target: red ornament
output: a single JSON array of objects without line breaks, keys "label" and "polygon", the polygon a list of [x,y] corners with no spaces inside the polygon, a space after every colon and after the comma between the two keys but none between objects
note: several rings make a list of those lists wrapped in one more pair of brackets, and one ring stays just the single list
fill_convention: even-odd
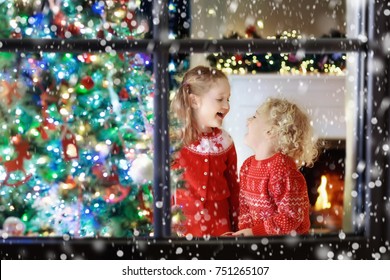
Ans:
[{"label": "red ornament", "polygon": [[111,174],[109,176],[105,176],[105,171],[104,166],[100,165],[94,165],[92,169],[93,174],[102,180],[102,184],[107,186],[105,190],[105,193],[103,197],[106,202],[111,203],[117,203],[123,201],[128,195],[130,191],[130,187],[121,186],[117,172],[117,167],[113,165]]},{"label": "red ornament", "polygon": [[5,97],[7,105],[11,105],[12,101],[13,103],[13,98],[15,98],[15,96],[18,100],[21,96],[18,91],[18,87],[17,82],[9,83],[8,81],[2,80],[0,83],[0,88],[2,89],[2,93],[3,97]]},{"label": "red ornament", "polygon": [[128,195],[130,191],[130,189],[129,187],[125,187],[119,184],[115,184],[107,188],[106,187],[104,198],[106,202],[111,203],[117,203],[123,201]]},{"label": "red ornament", "polygon": [[103,185],[106,185],[119,184],[119,177],[117,173],[116,174],[117,169],[116,165],[112,167],[112,171],[108,177],[106,174],[107,172],[105,166],[100,164],[97,164],[92,167],[92,173],[99,179],[103,181]]},{"label": "red ornament", "polygon": [[112,147],[112,154],[116,154],[115,155],[119,154],[121,149],[118,144],[114,143]]},{"label": "red ornament", "polygon": [[125,59],[125,57],[123,53],[119,53],[118,56],[121,61],[124,61]]},{"label": "red ornament", "polygon": [[78,149],[75,136],[74,135],[68,128],[63,128],[62,145],[63,150],[64,154],[64,159],[67,161],[74,159],[77,159],[79,156]]},{"label": "red ornament", "polygon": [[[32,176],[30,173],[28,176],[24,168],[24,159],[31,159],[31,155],[29,151],[29,143],[23,139],[22,139],[21,135],[17,135],[13,137],[11,141],[17,153],[17,157],[16,158],[3,163],[6,173],[6,177],[3,182],[4,185],[15,187],[19,186],[23,184],[29,180]],[[22,180],[13,183],[9,183],[10,174],[17,171],[21,171],[25,174],[25,178]]]},{"label": "red ornament", "polygon": [[110,26],[109,27],[107,30],[107,31],[115,36],[117,36],[118,35],[114,29]]},{"label": "red ornament", "polygon": [[235,55],[235,60],[238,61],[242,61],[243,58],[242,55],[238,54]]},{"label": "red ornament", "polygon": [[128,11],[124,20],[126,23],[129,30],[131,31],[135,30],[138,26],[138,24],[135,17],[135,12],[131,11]]},{"label": "red ornament", "polygon": [[66,25],[67,23],[67,19],[65,15],[60,11],[54,15],[53,22],[54,24],[57,28],[56,32],[59,37],[64,37]]},{"label": "red ornament", "polygon": [[94,87],[94,83],[93,79],[89,76],[88,76],[81,78],[81,84],[88,90],[92,89]]},{"label": "red ornament", "polygon": [[91,55],[92,56],[90,53],[84,53],[80,56],[78,56],[79,60],[83,62],[88,64],[92,63]]},{"label": "red ornament", "polygon": [[125,100],[129,99],[129,94],[127,90],[125,89],[127,88],[122,88],[119,93],[119,96],[121,100]]},{"label": "red ornament", "polygon": [[11,37],[14,39],[18,39],[22,38],[22,34],[19,32],[15,32],[15,31],[11,33]]},{"label": "red ornament", "polygon": [[46,89],[40,96],[42,108],[42,118],[43,120],[41,124],[37,129],[40,133],[43,140],[47,140],[49,138],[47,133],[46,132],[47,128],[49,130],[55,130],[57,125],[53,124],[55,123],[49,122],[50,115],[49,117],[48,110],[48,102],[55,102],[57,101],[57,97],[53,95],[50,95],[48,91]]},{"label": "red ornament", "polygon": [[77,184],[73,177],[70,175],[68,175],[65,181],[66,182],[64,182],[60,184],[63,189],[66,190],[75,189],[73,188],[77,187]]},{"label": "red ornament", "polygon": [[80,28],[73,23],[71,24],[69,24],[68,29],[69,32],[73,35],[77,36],[81,34]]},{"label": "red ornament", "polygon": [[[138,194],[137,199],[138,197],[139,205],[140,209],[141,209],[147,213],[149,213],[145,216],[148,216],[151,222],[153,219],[153,213],[152,209],[147,206],[146,207],[145,200],[143,194],[143,190],[141,189]],[[152,186],[150,185],[149,184],[148,188],[151,193],[152,191]]]},{"label": "red ornament", "polygon": [[256,26],[252,25],[249,25],[246,29],[245,31],[246,35],[248,38],[252,38],[256,37],[257,33],[256,35]]},{"label": "red ornament", "polygon": [[100,29],[97,33],[97,38],[100,39],[104,39],[105,37],[105,35],[104,30]]}]

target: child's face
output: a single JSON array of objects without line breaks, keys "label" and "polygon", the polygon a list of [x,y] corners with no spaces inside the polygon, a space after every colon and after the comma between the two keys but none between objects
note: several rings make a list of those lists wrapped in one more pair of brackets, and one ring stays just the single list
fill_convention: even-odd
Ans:
[{"label": "child's face", "polygon": [[193,108],[194,110],[195,118],[199,127],[203,132],[207,132],[211,130],[211,128],[217,127],[221,127],[224,118],[230,110],[229,97],[230,99],[230,86],[227,80],[223,79],[219,79],[214,83],[212,83],[208,91],[198,96],[194,96]]},{"label": "child's face", "polygon": [[264,115],[257,112],[252,116],[248,119],[247,124],[248,131],[245,137],[245,144],[249,147],[256,151],[260,148],[268,147],[269,141],[271,138],[271,126],[267,123],[267,119]]}]

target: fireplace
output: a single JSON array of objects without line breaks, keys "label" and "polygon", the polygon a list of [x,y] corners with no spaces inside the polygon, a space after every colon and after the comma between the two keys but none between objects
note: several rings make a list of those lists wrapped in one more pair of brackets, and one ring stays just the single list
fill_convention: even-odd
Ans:
[{"label": "fireplace", "polygon": [[343,217],[344,188],[345,166],[345,140],[321,140],[324,145],[318,159],[312,168],[303,168],[302,171],[307,181],[308,191],[311,207],[311,227],[314,232],[323,233],[332,232],[336,232],[342,229]]}]

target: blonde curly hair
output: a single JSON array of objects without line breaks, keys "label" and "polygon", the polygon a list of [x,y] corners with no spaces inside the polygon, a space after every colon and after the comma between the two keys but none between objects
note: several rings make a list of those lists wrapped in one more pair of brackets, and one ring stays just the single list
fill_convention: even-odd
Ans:
[{"label": "blonde curly hair", "polygon": [[298,167],[305,166],[312,167],[319,154],[317,140],[314,138],[312,125],[308,115],[303,112],[296,104],[292,103],[285,99],[273,98],[269,98],[255,111],[262,116],[268,119],[268,122],[271,126],[271,133],[276,136],[275,150],[289,156],[295,160]]},{"label": "blonde curly hair", "polygon": [[187,145],[199,138],[200,132],[196,124],[191,106],[190,98],[190,94],[201,95],[209,91],[212,84],[221,79],[225,79],[228,80],[227,76],[220,70],[204,66],[196,66],[185,73],[180,86],[173,98],[170,106],[171,110],[171,118],[173,121],[177,121],[181,129],[177,131],[171,132],[171,137],[173,140],[180,141],[182,145]]}]

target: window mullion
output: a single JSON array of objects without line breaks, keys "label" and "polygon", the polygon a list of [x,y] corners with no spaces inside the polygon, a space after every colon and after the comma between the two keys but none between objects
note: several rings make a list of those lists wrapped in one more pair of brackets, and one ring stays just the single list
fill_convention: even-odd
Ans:
[{"label": "window mullion", "polygon": [[238,53],[248,52],[265,53],[269,52],[276,53],[282,53],[302,51],[306,53],[321,53],[344,52],[356,52],[366,50],[366,43],[365,43],[359,39],[272,39],[222,39],[218,40],[188,39],[180,39],[178,40],[171,40],[165,43],[169,49],[173,50],[179,53],[211,53],[215,52]]},{"label": "window mullion", "polygon": [[366,122],[366,139],[365,146],[366,150],[365,190],[365,221],[366,237],[370,238],[373,242],[380,242],[382,238],[388,237],[389,233],[388,224],[386,227],[386,211],[384,199],[388,195],[389,191],[388,171],[386,166],[389,164],[387,146],[388,146],[389,136],[385,133],[389,130],[388,123],[388,109],[389,105],[387,105],[389,84],[388,78],[390,69],[389,64],[389,58],[386,54],[383,44],[384,35],[389,31],[389,23],[385,12],[386,6],[383,1],[368,1],[368,22],[367,26],[368,42],[367,71],[367,99]]},{"label": "window mullion", "polygon": [[[224,52],[255,52],[264,53],[268,52],[277,53],[295,52],[301,50],[307,53],[356,52],[361,51],[365,51],[367,43],[363,42],[358,39],[315,39],[305,40],[277,39],[273,40],[267,39],[246,39],[240,40],[232,39],[210,40],[193,39],[163,40],[159,38],[164,34],[155,31],[154,34],[160,34],[153,39],[113,39],[108,41],[99,39],[33,39],[29,38],[23,39],[0,39],[0,51],[23,52],[70,52],[74,53],[95,52],[108,52],[112,50],[119,52],[127,51],[148,53],[157,52],[162,50],[180,53],[201,53]],[[163,28],[160,26],[155,29]]]},{"label": "window mullion", "polygon": [[109,51],[124,52],[128,51],[149,53],[153,51],[155,43],[150,39],[113,39],[109,40],[97,39],[47,39],[31,38],[15,39],[5,38],[0,40],[0,51],[21,52],[70,52],[74,53],[99,52],[111,52]]},{"label": "window mullion", "polygon": [[153,134],[154,151],[153,155],[154,173],[153,187],[154,195],[154,237],[157,238],[167,237],[171,235],[171,230],[170,183],[170,168],[168,114],[169,87],[168,72],[169,53],[167,47],[163,42],[168,41],[168,4],[166,0],[153,0],[153,40],[154,38],[153,68],[155,80],[154,99],[154,124],[155,126]]}]

